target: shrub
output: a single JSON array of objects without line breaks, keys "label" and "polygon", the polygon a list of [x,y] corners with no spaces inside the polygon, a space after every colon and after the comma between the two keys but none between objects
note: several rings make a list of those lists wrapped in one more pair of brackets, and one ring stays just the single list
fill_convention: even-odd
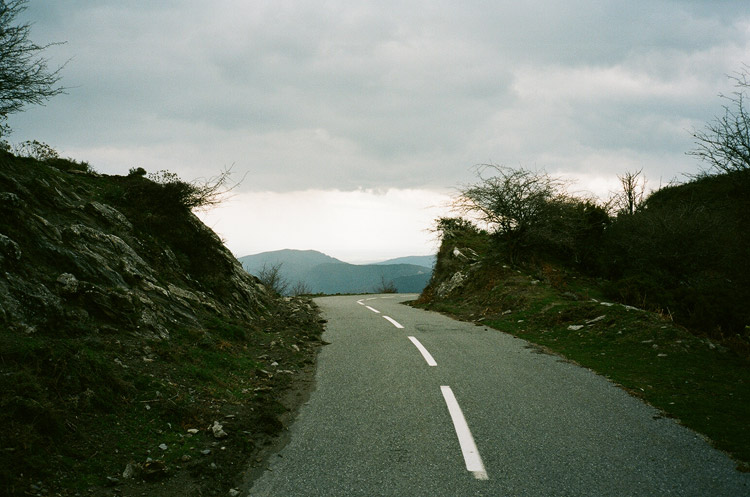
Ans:
[{"label": "shrub", "polygon": [[282,263],[275,264],[270,266],[264,263],[257,276],[261,283],[269,289],[282,296],[286,292],[288,285],[288,281],[282,276],[281,271]]},{"label": "shrub", "polygon": [[747,172],[737,172],[718,176],[701,178],[684,185],[667,187],[652,194],[633,215],[619,216],[604,234],[600,259],[601,275],[611,280],[609,287],[610,295],[632,304],[658,310],[667,310],[681,324],[713,334],[742,333],[750,318],[746,302],[750,300],[750,273],[747,269],[747,248],[750,238],[746,229],[747,215],[750,211]]},{"label": "shrub", "polygon": [[32,158],[39,161],[48,162],[59,158],[59,154],[54,148],[47,144],[36,140],[29,141],[25,141],[12,147],[12,153],[19,157],[23,157]]},{"label": "shrub", "polygon": [[188,182],[181,180],[177,174],[166,170],[162,170],[146,175],[146,171],[140,167],[130,169],[123,198],[126,203],[137,206],[138,210],[158,216],[162,213],[171,213],[188,210],[209,208],[218,204],[223,201],[227,193],[238,185],[227,186],[231,173],[231,169],[224,170],[218,176],[205,180],[199,180]]},{"label": "shrub", "polygon": [[468,234],[478,234],[480,231],[472,222],[466,219],[453,217],[453,218],[442,217],[438,219],[434,230],[438,235],[441,240],[446,240],[455,239]]},{"label": "shrub", "polygon": [[747,90],[750,86],[750,81],[748,71],[750,67],[744,66],[740,72],[730,77],[736,89],[731,96],[720,95],[728,102],[724,107],[724,115],[715,118],[713,122],[707,124],[705,130],[694,131],[693,135],[696,141],[696,148],[688,153],[697,157],[707,163],[710,171],[721,173],[750,170],[750,114],[744,105],[747,97]]},{"label": "shrub", "polygon": [[593,271],[600,252],[600,242],[606,227],[610,224],[610,219],[605,209],[592,201],[568,197],[551,201],[542,206],[543,213],[538,224],[528,231],[523,245],[527,256],[538,256],[570,265],[586,271]]},{"label": "shrub", "polygon": [[[565,193],[565,182],[544,172],[487,165],[479,169],[478,174],[480,181],[463,188],[453,205],[462,212],[475,215],[492,227],[492,236],[497,246],[511,262],[515,263],[533,256],[541,255],[554,257],[563,261],[589,265],[594,258],[592,252],[610,219],[605,209],[592,200],[580,199]],[[471,229],[457,221],[450,219],[443,219],[438,222],[438,229],[446,233]],[[487,177],[482,174],[489,169],[494,175]]]},{"label": "shrub", "polygon": [[297,296],[308,295],[312,293],[310,286],[306,283],[300,280],[298,280],[292,287],[290,292],[292,296]]},{"label": "shrub", "polygon": [[[236,184],[228,188],[227,183],[231,175],[231,168],[223,171],[216,177],[203,180],[196,180],[192,182],[186,182],[180,179],[177,174],[169,171],[161,170],[147,175],[149,180],[158,185],[162,200],[165,204],[184,207],[189,210],[197,208],[208,208],[220,203],[228,192],[238,185]],[[136,173],[140,172],[136,168]]]},{"label": "shrub", "polygon": [[382,293],[397,293],[398,289],[395,284],[392,280],[386,282],[385,276],[381,274],[381,280],[380,284],[375,287],[374,292],[379,294]]}]

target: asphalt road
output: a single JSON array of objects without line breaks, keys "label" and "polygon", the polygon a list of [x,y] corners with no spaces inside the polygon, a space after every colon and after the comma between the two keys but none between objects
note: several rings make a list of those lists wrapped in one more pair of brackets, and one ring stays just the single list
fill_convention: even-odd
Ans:
[{"label": "asphalt road", "polygon": [[695,433],[679,425],[592,372],[549,355],[537,353],[522,340],[496,331],[400,304],[416,295],[322,297],[316,300],[328,322],[324,339],[331,343],[320,352],[315,389],[292,428],[290,442],[269,462],[269,468],[248,492],[251,497],[340,496],[635,496],[639,495],[750,496],[750,474],[737,473],[734,463]]}]

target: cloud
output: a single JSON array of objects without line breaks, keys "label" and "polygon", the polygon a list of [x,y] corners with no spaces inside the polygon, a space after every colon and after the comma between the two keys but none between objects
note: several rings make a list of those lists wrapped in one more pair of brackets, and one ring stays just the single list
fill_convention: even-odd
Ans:
[{"label": "cloud", "polygon": [[691,147],[690,128],[698,127],[721,109],[716,94],[727,89],[726,74],[739,68],[750,49],[750,6],[743,1],[664,0],[623,2],[591,0],[475,1],[355,2],[199,0],[141,1],[30,2],[27,16],[35,22],[31,37],[41,42],[67,40],[66,44],[49,50],[56,63],[73,58],[63,72],[68,94],[13,118],[17,139],[41,139],[105,172],[121,173],[133,166],[175,170],[186,178],[209,175],[233,163],[237,172],[250,172],[242,191],[381,188],[440,189],[471,180],[471,165],[484,162],[543,167],[573,175],[592,172],[612,178],[624,167],[644,167],[650,176],[672,176],[697,167],[684,153]]},{"label": "cloud", "polygon": [[237,257],[241,256],[286,248],[318,250],[347,262],[360,263],[402,256],[407,254],[424,255],[435,253],[437,248],[435,235],[430,231],[437,217],[449,214],[447,195],[424,190],[387,189],[382,191],[369,190],[341,191],[308,190],[282,193],[274,192],[240,193],[209,212],[199,214],[203,220],[227,241],[227,245]]}]

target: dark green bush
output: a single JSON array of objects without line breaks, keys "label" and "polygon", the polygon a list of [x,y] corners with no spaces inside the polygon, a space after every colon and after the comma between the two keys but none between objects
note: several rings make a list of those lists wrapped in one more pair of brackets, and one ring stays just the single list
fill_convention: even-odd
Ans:
[{"label": "dark green bush", "polygon": [[631,304],[668,311],[681,324],[712,334],[724,336],[742,332],[750,320],[750,268],[747,262],[750,243],[750,186],[748,171],[701,178],[684,185],[667,187],[652,194],[641,209],[632,215],[618,217],[605,233],[599,264],[601,274],[610,280],[610,295]]},{"label": "dark green bush", "polygon": [[468,234],[477,234],[481,231],[468,219],[452,217],[453,218],[444,217],[437,219],[435,230],[443,241],[462,237]]}]

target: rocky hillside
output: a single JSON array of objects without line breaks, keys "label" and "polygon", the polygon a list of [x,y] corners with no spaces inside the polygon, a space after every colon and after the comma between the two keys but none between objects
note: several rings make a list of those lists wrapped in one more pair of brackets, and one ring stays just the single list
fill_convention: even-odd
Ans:
[{"label": "rocky hillside", "polygon": [[12,160],[5,156],[0,173],[0,208],[3,214],[0,259],[5,275],[0,285],[3,307],[0,322],[11,331],[32,335],[36,333],[72,334],[97,328],[102,332],[128,330],[144,338],[169,338],[169,329],[178,326],[196,326],[206,315],[218,315],[243,320],[255,320],[271,302],[264,288],[244,271],[214,233],[206,227],[186,208],[179,220],[165,213],[140,211],[145,207],[132,193],[150,180],[140,177],[104,177],[71,170],[65,171],[29,161]]},{"label": "rocky hillside", "polygon": [[213,232],[194,216],[181,195],[183,182],[157,183],[134,171],[129,176],[104,176],[91,172],[86,164],[58,159],[42,162],[1,152],[0,157],[0,418],[3,428],[0,435],[2,495],[41,495],[89,490],[112,484],[120,490],[147,481],[160,481],[159,495],[169,495],[167,483],[183,473],[180,495],[231,486],[246,463],[262,448],[262,442],[282,428],[283,415],[291,406],[279,403],[281,392],[295,385],[295,378],[312,363],[322,329],[312,302],[278,298],[246,272]]}]

